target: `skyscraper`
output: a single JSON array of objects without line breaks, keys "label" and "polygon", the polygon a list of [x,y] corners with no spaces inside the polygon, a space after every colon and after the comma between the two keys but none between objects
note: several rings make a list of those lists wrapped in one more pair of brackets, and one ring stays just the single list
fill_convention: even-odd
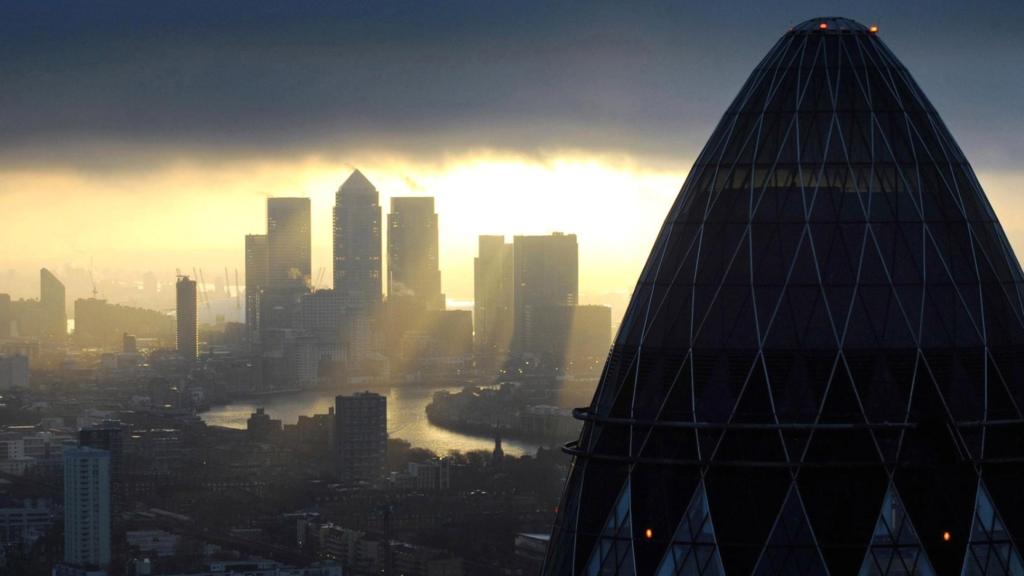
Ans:
[{"label": "skyscraper", "polygon": [[121,476],[124,471],[124,449],[125,437],[130,435],[130,430],[118,420],[106,420],[101,423],[86,427],[79,430],[79,446],[99,449],[108,452],[110,456],[110,475],[112,484],[121,480]]},{"label": "skyscraper", "polygon": [[556,305],[535,307],[531,312],[527,329],[527,338],[532,353],[548,357],[551,361],[560,364],[599,358],[603,360],[609,349],[611,337],[611,309],[606,306],[591,305],[583,306],[570,306]]},{"label": "skyscraper", "polygon": [[268,263],[267,236],[253,234],[245,236],[245,303],[246,325],[250,348],[258,348],[260,336],[260,312],[262,291],[268,286]]},{"label": "skyscraper", "polygon": [[441,275],[439,267],[439,245],[438,218],[434,210],[434,197],[396,197],[391,199],[391,211],[388,217],[388,299],[393,300],[400,298],[414,301],[425,310],[441,310],[445,308],[444,296],[441,292]]},{"label": "skyscraper", "polygon": [[8,338],[11,334],[11,326],[13,319],[11,307],[11,299],[9,294],[0,294],[0,338]]},{"label": "skyscraper", "polygon": [[41,329],[42,338],[49,339],[63,340],[67,334],[66,293],[64,284],[51,272],[43,267],[40,271],[40,304],[42,324]]},{"label": "skyscraper", "polygon": [[474,327],[476,347],[479,354],[486,356],[508,353],[512,342],[514,319],[514,260],[513,244],[505,242],[504,236],[485,236],[479,236],[478,255],[474,261]]},{"label": "skyscraper", "polygon": [[538,351],[529,338],[531,331],[530,325],[532,317],[543,306],[575,306],[578,302],[578,247],[576,235],[554,234],[546,236],[515,236],[513,241],[514,281],[515,344],[518,352],[527,353]]},{"label": "skyscraper", "polygon": [[574,413],[585,422],[579,441],[565,447],[575,457],[557,516],[544,574],[793,574],[935,575],[1010,574],[1022,572],[1024,445],[1024,298],[1024,274],[972,169],[930,101],[873,29],[840,17],[804,21],[782,36],[750,76],[694,164],[660,232],[632,297],[593,401]]},{"label": "skyscraper", "polygon": [[342,478],[349,481],[360,480],[371,481],[378,480],[383,476],[387,447],[387,397],[371,392],[363,392],[348,396],[340,395],[336,397],[335,416],[335,431],[336,455],[339,472]]},{"label": "skyscraper", "polygon": [[176,284],[176,345],[178,353],[184,360],[195,361],[198,357],[198,317],[197,284],[187,276],[180,276]]},{"label": "skyscraper", "polygon": [[333,242],[334,289],[347,305],[369,308],[379,304],[382,298],[382,268],[381,211],[378,191],[359,170],[355,170],[337,191],[334,212]]},{"label": "skyscraper", "polygon": [[292,291],[304,291],[310,281],[311,271],[311,211],[309,198],[267,198],[267,279],[266,286],[271,292]]},{"label": "skyscraper", "polygon": [[107,567],[111,558],[111,470],[110,453],[104,450],[87,447],[66,447],[63,452],[64,472],[64,501],[65,543],[64,558],[66,563],[79,567]]}]

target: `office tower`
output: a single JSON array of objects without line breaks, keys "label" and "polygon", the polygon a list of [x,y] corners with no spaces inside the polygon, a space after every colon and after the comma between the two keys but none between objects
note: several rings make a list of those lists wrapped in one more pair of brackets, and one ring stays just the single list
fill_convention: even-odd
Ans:
[{"label": "office tower", "polygon": [[77,567],[106,567],[111,561],[111,470],[110,453],[104,450],[87,447],[66,447],[63,452],[64,472],[64,485],[65,545],[64,556],[65,562]]},{"label": "office tower", "polygon": [[67,334],[66,296],[64,284],[58,280],[55,275],[46,268],[41,268],[40,273],[40,304],[42,325],[41,326],[41,336],[46,339],[64,340]]},{"label": "office tower", "polygon": [[448,365],[448,361],[456,361],[463,358],[467,359],[473,354],[472,313],[466,310],[429,310],[419,315],[417,327],[406,329],[401,335],[397,343],[397,356],[406,361],[403,367],[416,371],[421,371],[426,368],[438,368]]},{"label": "office tower", "polygon": [[267,238],[266,242],[267,264],[267,278],[266,287],[271,291],[304,291],[310,282],[311,270],[311,210],[309,198],[267,198]]},{"label": "office tower", "polygon": [[381,211],[378,191],[359,170],[355,170],[337,191],[333,219],[333,244],[334,288],[349,306],[371,308],[380,303],[382,296],[382,271]]},{"label": "office tower", "polygon": [[479,236],[478,255],[474,261],[474,333],[477,351],[482,356],[488,356],[507,353],[510,349],[513,334],[514,316],[514,271],[513,244],[505,242],[503,236],[485,236]]},{"label": "office tower", "polygon": [[445,358],[468,357],[473,354],[472,313],[467,310],[436,310],[428,312],[426,317],[430,335],[433,341],[430,352],[436,358]]},{"label": "office tower", "polygon": [[334,290],[325,289],[312,292],[303,296],[301,306],[301,321],[300,328],[316,335],[323,341],[337,341],[342,338],[345,325],[346,316],[342,299]]},{"label": "office tower", "polygon": [[425,310],[441,310],[445,308],[444,296],[441,292],[441,276],[439,266],[438,216],[434,211],[434,199],[430,197],[397,197],[391,199],[391,211],[388,217],[388,297],[390,302],[400,298],[413,302]]},{"label": "office tower", "polygon": [[547,236],[515,236],[513,242],[514,276],[514,316],[515,345],[519,353],[538,353],[538,346],[528,338],[531,332],[530,324],[541,306],[575,306],[578,301],[578,248],[576,235],[554,234]]},{"label": "office tower", "polygon": [[809,20],[787,31],[748,78],[690,171],[648,258],[590,407],[576,412],[585,422],[579,441],[566,447],[575,457],[560,506],[544,574],[571,574],[1008,574],[1021,571],[1020,543],[1024,533],[1024,441],[1022,358],[1024,354],[1024,273],[970,165],[928,98],[873,29],[840,17]]},{"label": "office tower", "polygon": [[198,357],[198,317],[197,294],[197,284],[187,276],[180,276],[176,284],[176,317],[177,321],[176,328],[176,347],[181,358],[190,361],[195,361]]},{"label": "office tower", "polygon": [[578,361],[586,359],[598,359],[603,362],[607,357],[611,344],[612,311],[610,307],[601,305],[581,305],[573,308],[571,329],[567,356],[574,361]]},{"label": "office tower", "polygon": [[124,457],[124,445],[125,437],[129,435],[129,429],[118,420],[106,420],[99,424],[83,428],[79,432],[79,446],[104,450],[110,454],[110,475],[112,483],[119,482],[123,473]]},{"label": "office tower", "polygon": [[250,234],[245,236],[245,307],[247,334],[249,341],[250,349],[259,349],[260,324],[261,295],[268,283],[268,266],[267,235]]},{"label": "office tower", "polygon": [[12,333],[11,331],[13,319],[10,294],[0,294],[0,339],[10,337]]},{"label": "office tower", "polygon": [[369,391],[348,396],[340,395],[336,397],[335,414],[335,438],[338,469],[342,478],[349,481],[377,481],[383,476],[387,445],[387,398]]},{"label": "office tower", "polygon": [[606,306],[587,305],[583,306],[557,306],[539,306],[532,309],[526,335],[532,353],[542,356],[557,364],[565,364],[579,362],[589,359],[599,359],[603,361],[608,354],[611,341],[611,309]]}]

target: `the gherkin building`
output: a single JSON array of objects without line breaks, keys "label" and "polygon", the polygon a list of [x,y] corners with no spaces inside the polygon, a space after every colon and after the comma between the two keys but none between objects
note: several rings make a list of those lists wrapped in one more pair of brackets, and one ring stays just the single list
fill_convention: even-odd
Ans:
[{"label": "the gherkin building", "polygon": [[967,159],[920,88],[873,29],[840,17],[807,20],[784,35],[757,66],[705,145],[661,229],[630,303],[592,403],[575,414],[586,422],[579,440],[565,446],[575,459],[559,510],[544,572],[553,575],[947,575],[1024,574],[1024,279],[1018,261]]}]

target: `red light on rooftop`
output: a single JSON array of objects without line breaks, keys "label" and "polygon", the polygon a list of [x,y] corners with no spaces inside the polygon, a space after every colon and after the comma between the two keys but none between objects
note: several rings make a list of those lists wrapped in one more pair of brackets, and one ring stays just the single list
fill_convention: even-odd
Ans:
[{"label": "red light on rooftop", "polygon": [[828,23],[824,22],[821,22],[819,25],[819,29],[822,30],[827,30],[828,28]]},{"label": "red light on rooftop", "polygon": [[653,538],[653,531],[651,528],[647,528],[644,532],[644,537],[649,540]]},{"label": "red light on rooftop", "polygon": [[879,27],[876,25],[871,25],[869,28],[869,32],[873,34],[877,33],[879,31]]},{"label": "red light on rooftop", "polygon": [[945,531],[942,535],[943,541],[947,542],[951,541],[951,534],[949,531]]}]

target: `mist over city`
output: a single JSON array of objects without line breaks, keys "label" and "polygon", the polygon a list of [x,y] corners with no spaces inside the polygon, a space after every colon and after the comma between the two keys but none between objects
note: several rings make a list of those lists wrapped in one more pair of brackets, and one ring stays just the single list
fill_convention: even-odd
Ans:
[{"label": "mist over city", "polygon": [[1024,5],[1000,1],[566,2],[252,2],[0,1],[0,575],[105,576],[874,575],[1024,575],[1024,277],[1016,252],[1024,247],[1024,74]]}]

